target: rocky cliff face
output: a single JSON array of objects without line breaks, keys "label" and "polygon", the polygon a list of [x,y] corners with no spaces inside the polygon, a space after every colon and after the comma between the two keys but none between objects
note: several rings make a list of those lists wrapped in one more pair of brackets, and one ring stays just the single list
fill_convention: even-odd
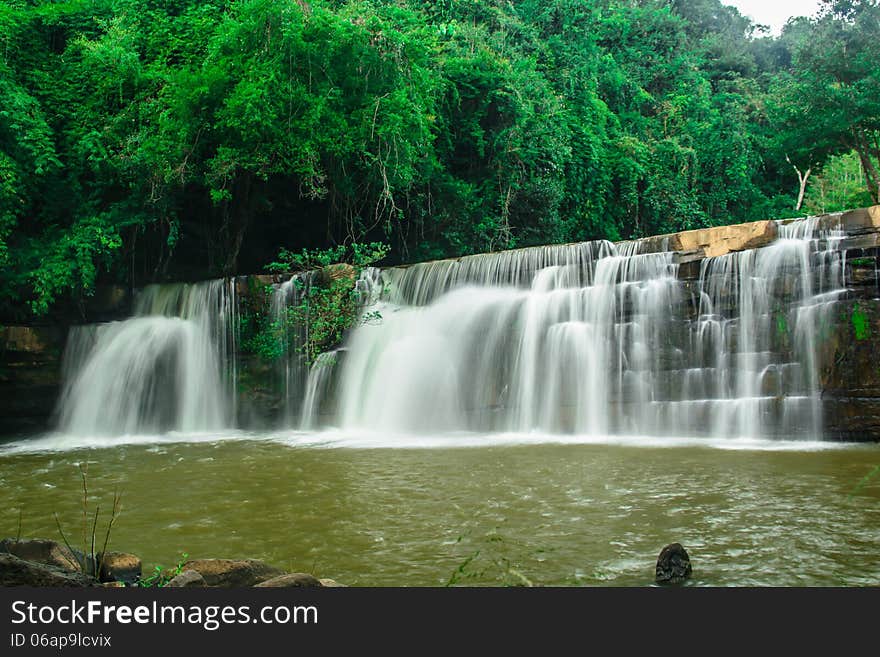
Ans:
[{"label": "rocky cliff face", "polygon": [[61,376],[61,358],[66,337],[66,328],[46,326],[36,327],[8,326],[0,328],[0,435],[11,435],[31,433],[47,428],[60,390]]},{"label": "rocky cliff face", "polygon": [[117,286],[101,286],[79,308],[68,302],[59,306],[50,317],[31,325],[0,325],[0,438],[44,431],[50,428],[52,418],[61,388],[62,360],[71,321],[88,322],[104,322],[125,317],[131,312],[131,299],[127,289]]}]

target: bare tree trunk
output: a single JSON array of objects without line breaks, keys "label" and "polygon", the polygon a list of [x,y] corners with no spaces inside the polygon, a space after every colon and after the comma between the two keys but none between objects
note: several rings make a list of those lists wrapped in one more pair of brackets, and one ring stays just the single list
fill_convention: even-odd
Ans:
[{"label": "bare tree trunk", "polygon": [[799,212],[803,205],[807,184],[812,172],[812,167],[808,167],[805,172],[802,173],[798,167],[792,163],[788,156],[786,154],[786,160],[793,168],[798,176],[799,186],[799,191],[796,205],[794,209]]},{"label": "bare tree trunk", "polygon": [[797,202],[795,209],[796,211],[800,211],[803,205],[806,188],[812,169],[809,167],[803,175],[796,169],[799,179],[799,190]]}]

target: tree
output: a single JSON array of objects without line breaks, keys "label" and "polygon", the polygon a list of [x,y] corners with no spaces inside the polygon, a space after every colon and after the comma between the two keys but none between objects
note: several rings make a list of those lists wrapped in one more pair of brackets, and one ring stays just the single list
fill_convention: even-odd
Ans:
[{"label": "tree", "polygon": [[783,118],[778,122],[786,138],[797,143],[791,149],[801,155],[799,168],[804,170],[832,155],[854,151],[859,157],[864,173],[866,187],[874,203],[880,202],[880,66],[880,44],[876,38],[880,28],[880,7],[875,0],[824,0],[822,14],[813,21],[811,32],[795,47],[792,71],[780,77],[777,86],[779,112]]},{"label": "tree", "polygon": [[[796,213],[819,173],[825,200],[864,198],[836,188],[858,170],[876,201],[879,181],[877,4],[872,1],[828,1],[819,18],[791,21],[779,39],[770,38],[722,0],[428,0],[96,0],[63,2],[7,0],[0,7],[0,310],[15,321],[56,311],[70,317],[100,282],[142,287],[144,283],[258,272],[281,246],[297,252],[380,240],[391,245],[390,264],[543,243],[632,237]],[[832,157],[854,152],[859,165],[840,177],[823,171]]]}]

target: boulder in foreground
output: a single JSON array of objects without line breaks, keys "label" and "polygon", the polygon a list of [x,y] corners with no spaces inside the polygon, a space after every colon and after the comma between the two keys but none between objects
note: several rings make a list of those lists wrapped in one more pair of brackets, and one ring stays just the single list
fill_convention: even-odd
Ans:
[{"label": "boulder in foreground", "polygon": [[293,573],[279,576],[257,584],[256,587],[273,588],[310,587],[323,587],[322,582],[312,575],[305,573]]},{"label": "boulder in foreground", "polygon": [[98,556],[98,562],[100,565],[100,580],[103,582],[122,582],[128,585],[133,585],[141,578],[142,572],[142,563],[140,558],[132,554],[117,552],[107,552],[106,554]]},{"label": "boulder in foreground", "polygon": [[171,579],[165,586],[173,588],[189,588],[206,587],[207,585],[205,580],[200,573],[194,570],[184,570]]},{"label": "boulder in foreground", "polygon": [[258,560],[248,559],[199,559],[187,561],[181,569],[195,571],[201,575],[207,586],[227,588],[250,587],[286,573],[282,570]]},{"label": "boulder in foreground", "polygon": [[69,571],[80,571],[81,567],[77,558],[67,547],[55,541],[44,539],[18,539],[7,538],[0,542],[0,553],[7,553],[15,556],[22,560],[50,566]]},{"label": "boulder in foreground", "polygon": [[54,566],[24,560],[10,553],[0,553],[0,586],[7,587],[19,586],[36,587],[90,587],[101,586],[96,580],[79,572],[68,571]]}]

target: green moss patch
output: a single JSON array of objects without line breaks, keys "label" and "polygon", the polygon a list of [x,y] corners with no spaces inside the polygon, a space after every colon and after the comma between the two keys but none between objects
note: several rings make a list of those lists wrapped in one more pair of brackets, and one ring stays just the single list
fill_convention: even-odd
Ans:
[{"label": "green moss patch", "polygon": [[861,341],[867,339],[871,334],[870,323],[867,315],[858,304],[854,308],[851,315],[851,320],[854,330],[856,339]]}]

